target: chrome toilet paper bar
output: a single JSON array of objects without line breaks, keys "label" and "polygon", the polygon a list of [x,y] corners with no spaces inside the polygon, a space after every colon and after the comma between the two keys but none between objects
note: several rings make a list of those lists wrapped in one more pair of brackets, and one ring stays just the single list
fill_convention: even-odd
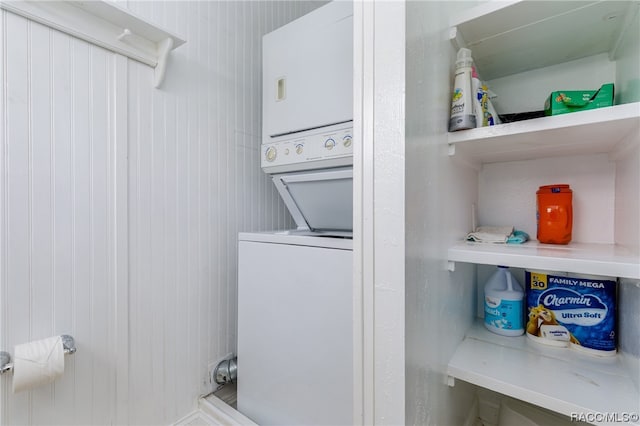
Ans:
[{"label": "chrome toilet paper bar", "polygon": [[[11,362],[11,357],[8,352],[0,351],[0,374],[9,372],[13,370],[13,365]],[[69,335],[61,335],[63,347],[64,354],[67,355],[72,354],[76,352],[75,341],[73,337]]]}]

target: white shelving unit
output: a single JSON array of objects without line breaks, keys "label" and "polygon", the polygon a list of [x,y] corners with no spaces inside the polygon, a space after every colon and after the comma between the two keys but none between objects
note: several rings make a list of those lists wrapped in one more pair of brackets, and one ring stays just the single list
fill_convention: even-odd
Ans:
[{"label": "white shelving unit", "polygon": [[458,16],[450,22],[450,35],[457,48],[464,47],[472,49],[474,61],[482,79],[488,80],[607,52],[611,59],[615,59],[620,42],[627,28],[628,21],[633,17],[638,4],[633,2],[611,1],[584,1],[548,2],[542,7],[534,1],[511,0],[486,2]]},{"label": "white shelving unit", "polygon": [[[570,348],[547,347],[531,341],[526,336],[506,337],[490,333],[479,320],[473,326],[449,363],[447,372],[452,377],[511,396],[569,416],[573,413],[640,413],[640,395],[618,357],[597,357],[579,352]],[[626,423],[636,424],[631,418]]]},{"label": "white shelving unit", "polygon": [[[571,349],[545,347],[522,336],[517,338],[500,336],[486,331],[481,320],[473,325],[457,348],[448,365],[450,385],[459,379],[569,416],[573,413],[640,413],[640,392],[630,373],[628,360],[619,355],[603,358],[581,353]],[[534,1],[485,2],[451,20],[450,36],[455,48],[472,48],[474,61],[482,79],[491,80],[607,52],[610,60],[615,60],[631,20],[638,17],[639,2],[594,1],[590,2],[547,2],[543,8]],[[605,153],[613,162],[623,159],[631,152],[637,153],[640,130],[640,102],[635,102],[611,107],[455,132],[448,135],[449,157],[480,172],[483,164]],[[640,254],[617,244],[572,243],[566,246],[541,244],[533,241],[520,245],[499,245],[459,242],[448,248],[449,271],[456,271],[455,262],[506,266],[540,270],[556,270],[640,280]],[[638,418],[624,420],[629,424],[640,424]],[[635,187],[624,195],[634,195]]]},{"label": "white shelving unit", "polygon": [[534,241],[530,241],[521,245],[493,244],[466,242],[461,242],[449,248],[448,255],[449,261],[514,267],[541,270],[561,270],[566,272],[609,276],[636,279],[640,279],[640,267],[638,256],[623,247],[611,244],[570,243],[569,245],[559,245],[541,244]]},{"label": "white shelving unit", "polygon": [[593,110],[540,118],[449,133],[449,155],[460,157],[478,167],[483,163],[523,160],[567,155],[609,153],[614,157],[625,148],[623,142],[630,133],[640,131],[640,103],[632,103]]}]

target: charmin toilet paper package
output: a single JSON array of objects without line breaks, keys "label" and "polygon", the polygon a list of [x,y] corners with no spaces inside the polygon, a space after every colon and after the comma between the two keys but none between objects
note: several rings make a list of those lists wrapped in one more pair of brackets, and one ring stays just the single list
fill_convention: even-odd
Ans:
[{"label": "charmin toilet paper package", "polygon": [[555,346],[567,346],[598,355],[612,355],[616,353],[616,291],[617,279],[610,277],[574,274],[562,274],[540,271],[525,271],[525,287],[528,315],[526,333],[528,337],[540,343]]},{"label": "charmin toilet paper package", "polygon": [[15,346],[14,352],[13,381],[13,393],[20,392],[38,386],[50,383],[60,376],[64,373],[64,350],[61,337],[57,336],[49,338]]}]

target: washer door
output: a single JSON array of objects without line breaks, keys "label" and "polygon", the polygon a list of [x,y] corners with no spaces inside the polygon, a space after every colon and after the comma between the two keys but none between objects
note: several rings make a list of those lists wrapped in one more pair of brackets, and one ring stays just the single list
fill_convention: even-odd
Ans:
[{"label": "washer door", "polygon": [[[238,268],[238,339],[237,348],[239,372],[237,403],[239,411],[261,425],[353,425],[353,336],[351,324],[353,316],[352,277],[352,250],[297,245],[292,237],[291,244],[239,241]],[[314,237],[321,244],[322,237]]]},{"label": "washer door", "polygon": [[352,232],[353,226],[353,169],[349,168],[330,169],[308,172],[275,175],[272,177],[275,185],[300,230]]}]

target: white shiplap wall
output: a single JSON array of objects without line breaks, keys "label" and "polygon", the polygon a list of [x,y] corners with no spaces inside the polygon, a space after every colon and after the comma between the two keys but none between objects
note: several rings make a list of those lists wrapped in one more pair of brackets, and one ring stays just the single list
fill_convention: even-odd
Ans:
[{"label": "white shiplap wall", "polygon": [[128,2],[131,10],[186,38],[187,44],[172,53],[164,85],[159,91],[151,88],[152,70],[144,65],[129,63],[129,115],[134,118],[129,125],[130,146],[129,179],[131,263],[130,312],[131,339],[130,400],[138,405],[130,417],[134,423],[175,419],[184,414],[184,407],[194,403],[210,364],[235,351],[237,306],[237,231],[278,229],[291,226],[272,184],[260,169],[261,101],[261,35],[310,10],[315,5],[296,2]]},{"label": "white shiplap wall", "polygon": [[75,335],[79,353],[67,359],[66,374],[54,384],[13,396],[10,377],[1,377],[0,424],[169,424],[194,408],[210,365],[236,349],[236,232],[282,228],[292,224],[270,183],[259,168],[261,68],[261,35],[320,5],[312,2],[128,2],[129,9],[185,37],[188,43],[172,52],[165,82],[160,90],[152,89],[152,69],[6,12],[1,12],[0,179],[0,349],[12,351],[15,344],[64,332]]},{"label": "white shiplap wall", "polygon": [[475,266],[456,263],[456,273],[449,273],[445,267],[447,257],[446,248],[454,241],[462,238],[470,220],[468,207],[478,196],[476,172],[470,168],[456,167],[446,156],[448,112],[447,102],[450,98],[452,67],[455,52],[445,36],[450,17],[474,6],[477,1],[453,2],[407,2],[406,144],[406,206],[405,226],[406,230],[406,305],[405,309],[406,403],[406,425],[462,425],[475,395],[474,388],[458,380],[455,387],[446,386],[446,366],[474,317],[475,290],[474,286]]},{"label": "white shiplap wall", "polygon": [[122,83],[126,77],[126,62],[123,58],[12,14],[1,12],[2,64],[0,101],[2,116],[0,139],[0,290],[1,347],[12,351],[13,345],[62,333],[69,333],[76,337],[79,357],[69,357],[64,377],[53,384],[19,394],[11,394],[11,375],[2,377],[1,424],[86,424],[115,421],[115,389],[118,381],[116,347],[121,335],[116,323],[118,291],[124,290],[117,258],[124,241],[116,209],[123,200],[115,174],[123,159],[116,150],[122,148],[119,130],[126,118],[115,106],[122,98]]}]

